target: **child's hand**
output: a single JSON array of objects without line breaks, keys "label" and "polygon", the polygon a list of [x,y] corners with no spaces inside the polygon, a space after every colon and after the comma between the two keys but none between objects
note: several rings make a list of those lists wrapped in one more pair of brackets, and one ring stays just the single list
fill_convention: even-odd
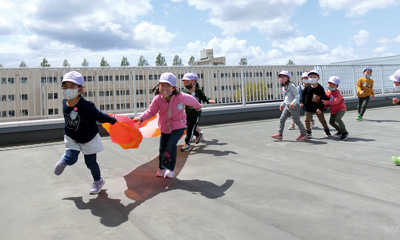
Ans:
[{"label": "child's hand", "polygon": [[200,108],[196,108],[196,111],[201,111],[202,107],[201,105]]},{"label": "child's hand", "polygon": [[304,104],[300,104],[300,107],[303,108]]},{"label": "child's hand", "polygon": [[373,94],[371,97],[372,100],[376,98],[375,97]]},{"label": "child's hand", "polygon": [[279,108],[282,112],[283,109],[283,106],[281,104]]},{"label": "child's hand", "polygon": [[394,104],[398,104],[400,101],[400,99],[398,98],[394,98],[392,99],[393,103]]},{"label": "child's hand", "polygon": [[363,90],[359,92],[361,93],[359,94],[364,94],[364,90]]},{"label": "child's hand", "polygon": [[142,120],[141,117],[138,116],[132,119],[135,121],[141,121]]},{"label": "child's hand", "polygon": [[321,114],[323,112],[319,109],[317,109],[316,113],[319,114]]},{"label": "child's hand", "polygon": [[327,101],[328,100],[321,100],[321,101],[324,105]]},{"label": "child's hand", "polygon": [[292,104],[290,104],[289,107],[290,109],[294,109],[296,107]]},{"label": "child's hand", "polygon": [[209,100],[208,103],[213,104],[217,103],[213,100]]}]

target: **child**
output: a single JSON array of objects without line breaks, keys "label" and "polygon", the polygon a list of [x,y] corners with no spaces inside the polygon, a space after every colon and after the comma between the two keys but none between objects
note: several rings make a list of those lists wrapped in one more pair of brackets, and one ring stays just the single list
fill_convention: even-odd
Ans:
[{"label": "child", "polygon": [[310,125],[311,119],[315,112],[317,116],[322,125],[324,130],[327,137],[331,136],[328,126],[324,117],[324,113],[323,112],[324,106],[321,100],[328,100],[328,99],[322,86],[318,82],[319,78],[320,79],[318,70],[313,70],[309,72],[308,76],[310,84],[305,87],[302,94],[301,107],[305,106],[305,111],[306,119],[305,121],[306,125],[306,129],[308,133],[309,138],[312,138],[312,134]]},{"label": "child", "polygon": [[296,140],[300,141],[303,140],[307,140],[308,136],[304,127],[300,119],[299,93],[295,85],[290,82],[290,73],[287,71],[281,71],[278,76],[278,78],[283,87],[284,97],[284,101],[280,104],[280,109],[282,112],[280,119],[280,124],[278,129],[278,133],[271,137],[279,140],[283,140],[283,131],[286,119],[292,114],[294,120],[300,131],[300,136]]},{"label": "child", "polygon": [[159,114],[159,120],[158,125],[161,132],[159,152],[159,168],[156,175],[157,177],[174,178],[174,170],[176,162],[177,150],[177,143],[182,136],[186,127],[186,117],[184,109],[185,105],[192,106],[199,112],[201,108],[200,104],[193,96],[178,92],[176,88],[176,77],[174,74],[167,72],[160,75],[159,83],[155,88],[155,96],[147,110],[141,115],[133,119],[136,121],[144,121],[153,117],[157,114]]},{"label": "child", "polygon": [[[203,138],[203,133],[198,131],[197,130],[198,123],[201,115],[201,111],[196,111],[193,107],[189,106],[185,106],[185,112],[187,116],[187,129],[186,133],[185,144],[180,151],[188,151],[192,150],[190,145],[193,135],[197,137],[195,143],[198,144]],[[184,84],[185,88],[183,92],[188,94],[196,98],[200,103],[205,102],[213,104],[216,102],[209,99],[200,88],[198,82],[198,78],[197,74],[193,73],[187,73],[183,76],[182,80]]]},{"label": "child", "polygon": [[94,182],[90,191],[90,194],[98,194],[101,190],[105,182],[101,176],[99,166],[96,160],[96,153],[104,149],[98,131],[97,121],[102,123],[107,122],[112,124],[116,123],[116,119],[105,114],[100,111],[95,107],[94,103],[86,100],[81,95],[83,89],[84,79],[80,72],[72,71],[65,74],[62,81],[62,92],[65,98],[62,102],[65,122],[64,135],[64,140],[66,147],[66,152],[60,161],[58,161],[53,172],[57,175],[61,175],[66,166],[75,164],[77,162],[80,151],[83,151],[86,166],[90,169]]},{"label": "child", "polygon": [[[297,88],[299,92],[299,102],[301,102],[302,98],[302,93],[304,89],[309,83],[308,76],[308,72],[304,72],[302,75],[301,80]],[[288,129],[290,130],[294,130],[295,128],[295,123],[293,119],[292,123]],[[304,105],[300,110],[300,115],[304,114],[305,110]],[[311,118],[311,128],[313,128],[314,122],[313,118],[312,120]],[[291,118],[293,118],[292,116]]]},{"label": "child", "polygon": [[374,94],[373,85],[374,81],[371,79],[372,71],[371,67],[365,67],[363,71],[364,77],[361,77],[357,82],[356,87],[357,85],[358,106],[357,108],[358,112],[358,116],[355,120],[362,120],[368,104],[371,97],[373,99],[375,98]]},{"label": "child", "polygon": [[[393,81],[394,85],[395,91],[400,91],[400,69],[398,69],[393,75],[389,76],[389,79]],[[392,160],[396,165],[400,165],[400,157],[398,156],[392,156]],[[393,104],[400,104],[400,99],[398,98],[392,98]]]},{"label": "child", "polygon": [[338,132],[334,136],[341,136],[340,140],[347,141],[349,134],[346,129],[344,122],[341,120],[344,115],[346,110],[346,106],[343,98],[340,92],[337,88],[340,83],[340,79],[336,76],[331,76],[328,81],[328,90],[326,90],[326,94],[329,100],[320,100],[325,104],[325,108],[331,107],[331,114],[329,122],[331,126],[333,126]]}]

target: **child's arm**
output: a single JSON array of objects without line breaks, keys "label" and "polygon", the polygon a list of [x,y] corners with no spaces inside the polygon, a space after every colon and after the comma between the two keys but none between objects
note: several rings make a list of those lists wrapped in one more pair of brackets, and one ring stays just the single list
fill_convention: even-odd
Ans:
[{"label": "child's arm", "polygon": [[191,106],[195,108],[198,111],[200,111],[202,106],[201,105],[197,100],[197,99],[190,95],[186,94],[182,94],[183,96],[183,104],[187,106]]},{"label": "child's arm", "polygon": [[212,104],[215,104],[215,101],[210,99],[211,98],[208,98],[202,90],[200,90],[201,92],[200,99],[203,103],[204,102]]},{"label": "child's arm", "polygon": [[357,81],[357,85],[356,83],[358,93],[361,93],[363,91],[361,87],[362,87],[361,80],[363,79],[361,78]]},{"label": "child's arm", "polygon": [[139,116],[134,118],[135,121],[144,121],[149,119],[153,117],[159,112],[160,108],[158,103],[159,95],[157,95],[153,100],[150,105],[149,107],[143,114]]},{"label": "child's arm", "polygon": [[[343,98],[341,94],[340,93],[339,91],[337,95],[338,96],[333,96],[333,93],[332,96],[334,97],[333,100],[322,100],[326,106],[331,105],[335,105],[339,104],[342,100]],[[336,91],[338,91],[337,89]]]},{"label": "child's arm", "polygon": [[103,123],[107,122],[108,123],[115,124],[117,120],[116,119],[115,117],[112,117],[102,112],[96,108],[94,103],[90,103],[90,105],[88,105],[88,109],[87,110],[89,114],[89,116],[93,117],[94,120],[98,122]]},{"label": "child's arm", "polygon": [[299,93],[295,85],[293,84],[290,85],[290,86],[292,93],[293,91],[294,97],[294,98],[292,102],[291,101],[291,105],[293,105],[293,107],[299,103]]}]

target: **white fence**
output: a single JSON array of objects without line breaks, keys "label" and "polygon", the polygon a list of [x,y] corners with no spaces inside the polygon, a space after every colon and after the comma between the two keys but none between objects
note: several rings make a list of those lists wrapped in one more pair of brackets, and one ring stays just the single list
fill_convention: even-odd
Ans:
[{"label": "white fence", "polygon": [[[152,90],[157,84],[159,76],[164,72],[173,72],[180,80],[186,72],[196,72],[199,76],[199,83],[207,96],[216,101],[217,105],[236,104],[245,104],[257,102],[280,101],[283,97],[280,84],[277,80],[277,74],[282,70],[290,71],[292,76],[291,81],[298,85],[302,73],[314,69],[319,70],[321,77],[320,84],[326,88],[328,78],[333,75],[339,76],[341,83],[339,88],[344,96],[351,96],[356,94],[356,81],[363,76],[362,71],[365,65],[300,65],[286,66],[201,66],[179,67],[129,67],[67,68],[0,68],[0,92],[1,96],[0,109],[0,122],[23,120],[58,118],[62,117],[62,96],[60,91],[62,76],[67,72],[73,70],[80,71],[85,78],[84,98],[94,102],[99,109],[105,112],[122,113],[137,113],[146,109],[154,96]],[[393,91],[393,84],[387,77],[399,69],[400,65],[371,65],[373,71],[374,89],[377,94],[382,94]],[[178,80],[178,88],[183,89],[183,83]]]}]

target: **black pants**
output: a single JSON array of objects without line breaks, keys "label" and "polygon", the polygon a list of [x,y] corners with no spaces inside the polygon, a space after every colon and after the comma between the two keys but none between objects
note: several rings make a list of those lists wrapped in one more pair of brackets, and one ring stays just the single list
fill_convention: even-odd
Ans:
[{"label": "black pants", "polygon": [[358,114],[362,116],[363,116],[366,110],[368,103],[370,99],[370,96],[368,96],[364,98],[359,97],[358,100]]},{"label": "black pants", "polygon": [[187,126],[185,142],[186,144],[190,145],[191,141],[193,137],[194,136],[199,137],[199,132],[196,131],[200,117],[193,117],[187,116]]}]

